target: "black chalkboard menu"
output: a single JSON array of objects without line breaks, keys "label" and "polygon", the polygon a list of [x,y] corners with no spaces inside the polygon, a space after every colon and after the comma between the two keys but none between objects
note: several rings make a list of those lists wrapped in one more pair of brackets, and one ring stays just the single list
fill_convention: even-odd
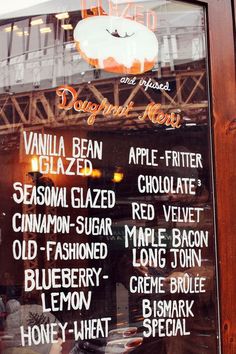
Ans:
[{"label": "black chalkboard menu", "polygon": [[[162,1],[122,2],[100,2],[84,1],[60,12],[56,9],[50,14],[11,20],[2,26],[1,35],[17,47],[23,40],[28,49],[27,55],[15,54],[7,88],[5,108],[13,120],[8,130],[2,130],[0,137],[0,159],[2,168],[0,176],[1,209],[0,224],[1,231],[0,254],[0,312],[1,353],[71,353],[213,354],[218,353],[218,305],[213,183],[211,124],[208,81],[206,21],[204,8],[180,1]],[[22,119],[20,124],[14,124],[14,117]]]}]

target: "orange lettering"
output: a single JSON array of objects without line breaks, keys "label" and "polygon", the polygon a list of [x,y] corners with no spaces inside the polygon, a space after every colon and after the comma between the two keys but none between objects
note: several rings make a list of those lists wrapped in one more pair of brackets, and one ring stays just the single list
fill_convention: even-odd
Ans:
[{"label": "orange lettering", "polygon": [[137,9],[142,9],[144,13],[144,7],[140,5],[135,5],[134,10],[134,18],[137,22],[143,24],[144,26],[144,14],[141,12],[142,11],[138,12],[139,10]]},{"label": "orange lettering", "polygon": [[91,3],[87,4],[87,0],[81,0],[81,14],[82,18],[85,18],[93,16],[100,16],[105,14],[105,13],[102,8],[102,1],[100,0],[96,0],[95,6],[94,4],[93,6],[90,4]]},{"label": "orange lettering", "polygon": [[[61,86],[56,90],[56,94],[60,97],[61,97],[61,102],[58,106],[59,109],[63,109],[68,110],[72,108],[77,98],[77,93],[75,89],[71,87],[66,85],[67,86]],[[72,97],[72,99],[67,104],[68,98],[68,92]]]},{"label": "orange lettering", "polygon": [[149,11],[151,12],[147,12],[146,17],[146,25],[149,29],[153,31],[157,29],[157,14],[153,11]]},{"label": "orange lettering", "polygon": [[[134,102],[132,101],[127,105],[123,106],[113,105],[108,102],[106,98],[103,99],[100,104],[85,100],[79,100],[77,91],[72,87],[65,85],[66,86],[61,86],[56,90],[56,94],[61,97],[61,101],[57,107],[61,109],[68,110],[73,107],[75,111],[80,112],[85,112],[90,114],[87,120],[88,125],[93,125],[95,122],[96,116],[101,113],[104,117],[110,115],[114,117],[129,117],[129,113],[133,110]],[[180,125],[181,116],[173,112],[169,114],[170,113],[164,113],[161,109],[161,104],[153,102],[150,102],[146,107],[143,115],[138,116],[139,120],[143,121],[147,118],[153,123],[162,125],[171,126],[174,128],[181,128],[181,123]]]},{"label": "orange lettering", "polygon": [[132,4],[128,3],[127,4],[124,8],[121,14],[121,18],[122,17],[133,20],[133,15],[132,17],[130,13],[129,15],[129,10],[131,9],[131,5]]}]

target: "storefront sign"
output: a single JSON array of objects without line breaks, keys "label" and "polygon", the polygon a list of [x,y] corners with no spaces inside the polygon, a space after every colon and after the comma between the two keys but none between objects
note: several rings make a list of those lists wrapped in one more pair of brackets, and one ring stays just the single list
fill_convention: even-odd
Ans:
[{"label": "storefront sign", "polygon": [[[84,1],[80,10],[51,15],[52,23],[40,16],[30,19],[29,46],[32,41],[31,34],[36,32],[41,45],[57,38],[54,50],[55,66],[53,70],[56,76],[51,81],[45,76],[42,85],[50,83],[51,87],[42,89],[40,80],[34,82],[34,91],[28,91],[28,84],[16,83],[21,94],[9,93],[0,115],[10,126],[10,131],[0,136],[2,172],[0,176],[0,194],[2,198],[2,209],[0,215],[1,237],[1,289],[3,312],[2,332],[3,354],[29,350],[33,353],[59,354],[63,347],[63,353],[144,354],[218,354],[217,282],[211,149],[207,57],[205,50],[206,38],[204,13],[202,7],[176,1],[145,3],[108,3],[109,12],[100,2]],[[31,64],[33,78],[48,68],[47,63],[37,62],[35,52]],[[12,37],[21,29],[19,22],[6,27]],[[46,56],[51,49],[50,45],[39,53]],[[15,124],[17,116],[22,120],[19,127]],[[63,38],[62,48],[57,44]],[[12,125],[9,116],[14,116]],[[196,55],[196,42],[199,50]]]}]

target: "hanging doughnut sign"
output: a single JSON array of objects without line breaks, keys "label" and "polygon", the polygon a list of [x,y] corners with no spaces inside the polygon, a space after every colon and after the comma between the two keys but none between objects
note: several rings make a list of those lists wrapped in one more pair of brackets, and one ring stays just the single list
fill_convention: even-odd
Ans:
[{"label": "hanging doughnut sign", "polygon": [[133,20],[123,18],[114,16],[94,16],[83,19],[79,22],[75,28],[74,33],[74,37],[77,49],[83,59],[91,65],[95,67],[109,72],[127,74],[140,74],[152,69],[157,60],[158,50],[158,42],[155,34],[144,25]]}]

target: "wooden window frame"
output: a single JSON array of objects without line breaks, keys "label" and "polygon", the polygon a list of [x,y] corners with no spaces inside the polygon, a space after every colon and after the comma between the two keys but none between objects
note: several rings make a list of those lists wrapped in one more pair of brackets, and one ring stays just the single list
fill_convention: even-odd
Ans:
[{"label": "wooden window frame", "polygon": [[236,183],[236,93],[235,58],[235,39],[234,26],[236,6],[236,0],[194,0],[186,2],[205,6],[207,13],[209,64],[212,130],[213,138],[213,155],[215,188],[216,210],[217,239],[218,249],[219,288],[221,341],[222,354],[236,354],[236,305],[235,301],[236,293],[236,278],[235,274],[236,268]]}]

